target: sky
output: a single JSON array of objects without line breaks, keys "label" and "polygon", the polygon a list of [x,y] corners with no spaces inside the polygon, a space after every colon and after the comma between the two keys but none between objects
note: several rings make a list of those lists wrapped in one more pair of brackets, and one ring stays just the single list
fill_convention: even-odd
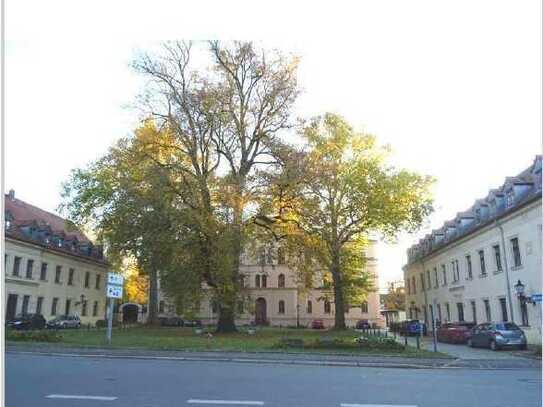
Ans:
[{"label": "sky", "polygon": [[506,176],[512,176],[527,168],[541,151],[542,119],[541,0],[412,1],[311,2],[310,8],[302,2],[277,0],[262,7],[244,7],[244,1],[145,2],[139,1],[89,2],[5,0],[5,137],[4,190],[14,189],[17,197],[53,212],[60,202],[61,183],[67,179],[71,169],[81,167],[102,155],[119,138],[130,134],[138,122],[137,112],[130,107],[144,82],[129,66],[138,51],[153,48],[161,41],[175,39],[254,40],[267,47],[295,53],[301,57],[298,79],[303,91],[296,104],[295,116],[308,117],[331,111],[342,115],[357,128],[375,134],[380,142],[393,146],[392,164],[435,177],[435,211],[418,233],[399,235],[396,244],[378,244],[380,287],[402,278],[407,248],[421,237],[469,207],[491,189],[501,185]]}]

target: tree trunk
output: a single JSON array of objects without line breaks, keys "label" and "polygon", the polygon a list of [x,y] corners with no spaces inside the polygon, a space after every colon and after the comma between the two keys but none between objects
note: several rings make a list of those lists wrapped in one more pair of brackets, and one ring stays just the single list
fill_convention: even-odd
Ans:
[{"label": "tree trunk", "polygon": [[148,311],[148,315],[147,324],[155,326],[159,324],[158,317],[158,274],[157,270],[153,266],[149,272],[149,292]]},{"label": "tree trunk", "polygon": [[334,292],[335,316],[335,322],[334,329],[339,330],[346,330],[345,317],[344,297],[343,288],[343,283],[341,277],[340,264],[339,259],[339,255],[335,255],[332,261],[331,272],[333,280]]}]

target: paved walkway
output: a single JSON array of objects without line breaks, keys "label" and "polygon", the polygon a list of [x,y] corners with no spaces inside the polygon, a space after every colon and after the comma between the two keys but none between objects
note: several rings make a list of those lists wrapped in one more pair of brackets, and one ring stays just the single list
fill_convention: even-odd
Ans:
[{"label": "paved walkway", "polygon": [[[468,360],[482,359],[503,360],[512,360],[521,359],[525,358],[520,354],[530,354],[530,351],[508,350],[493,351],[489,349],[481,348],[471,348],[464,344],[452,344],[437,342],[437,349],[438,351],[449,355],[453,357]],[[421,348],[432,351],[434,350],[432,337],[423,337],[421,343]],[[408,345],[416,347],[416,337],[408,337]],[[397,337],[397,342],[404,343],[404,337]]]}]

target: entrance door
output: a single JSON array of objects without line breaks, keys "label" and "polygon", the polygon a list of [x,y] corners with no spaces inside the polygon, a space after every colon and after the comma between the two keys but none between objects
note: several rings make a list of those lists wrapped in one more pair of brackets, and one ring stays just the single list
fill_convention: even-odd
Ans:
[{"label": "entrance door", "polygon": [[6,321],[8,321],[14,318],[16,313],[18,295],[16,294],[9,294],[8,297],[6,309]]},{"label": "entrance door", "polygon": [[266,300],[263,298],[259,298],[256,300],[255,309],[255,323],[258,325],[265,325],[267,321]]}]

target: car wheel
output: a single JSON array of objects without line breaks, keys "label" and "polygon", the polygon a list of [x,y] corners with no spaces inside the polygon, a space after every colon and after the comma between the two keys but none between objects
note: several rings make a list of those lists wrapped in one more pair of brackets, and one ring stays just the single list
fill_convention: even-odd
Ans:
[{"label": "car wheel", "polygon": [[499,347],[493,339],[490,343],[490,349],[494,351],[498,351],[499,349]]},{"label": "car wheel", "polygon": [[471,339],[468,339],[467,342],[468,347],[474,348],[473,343]]}]

